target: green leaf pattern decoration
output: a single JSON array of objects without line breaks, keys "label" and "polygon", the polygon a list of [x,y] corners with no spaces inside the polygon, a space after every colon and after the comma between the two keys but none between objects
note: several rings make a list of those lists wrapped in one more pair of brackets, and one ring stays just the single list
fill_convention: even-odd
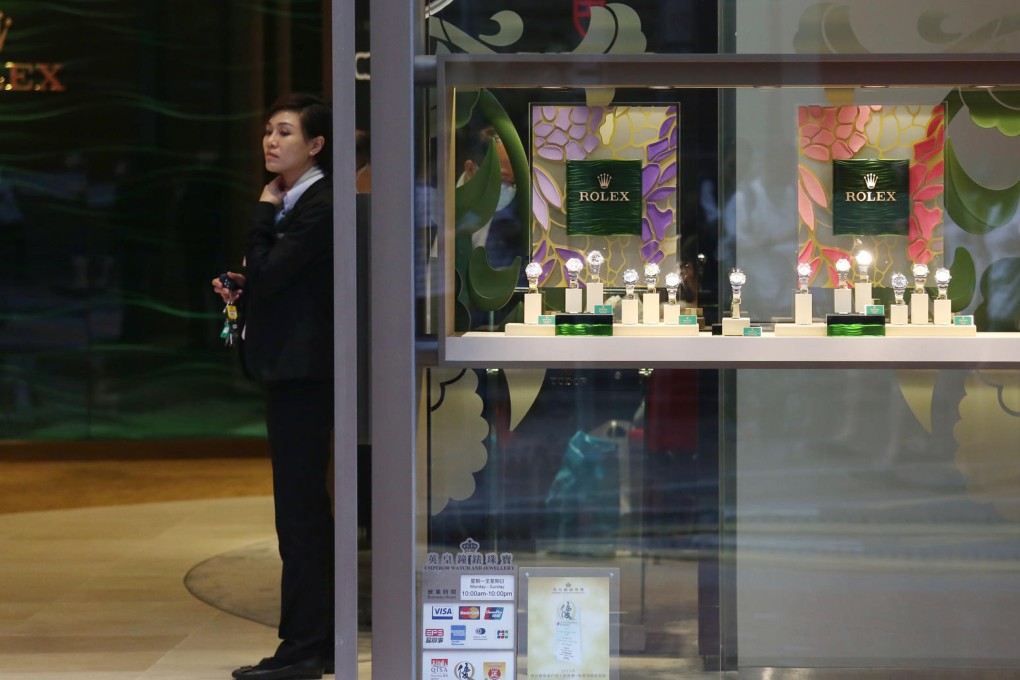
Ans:
[{"label": "green leaf pattern decoration", "polygon": [[[973,502],[991,505],[1002,518],[1020,523],[1020,514],[1017,510],[1014,445],[1020,430],[1020,378],[1017,371],[971,371],[966,376],[965,394],[959,405],[960,418],[954,428],[957,468],[966,480],[966,493]],[[947,133],[944,152],[945,168],[945,243],[968,234],[983,236],[996,232],[1000,243],[1016,243],[1020,200],[1020,182],[1004,188],[985,186],[966,171]],[[953,275],[949,290],[954,313],[974,306],[975,323],[981,331],[1017,331],[1020,321],[1020,257],[1006,256],[981,265],[985,268],[978,278],[978,264],[968,249],[956,246],[951,267]],[[916,25],[919,37],[933,45],[932,53],[994,52],[1006,50],[1005,39],[1020,32],[1020,12],[1006,13],[967,33],[944,30],[953,18],[945,9],[934,8],[921,12]],[[976,90],[955,89],[945,94],[946,125],[964,111],[967,120],[957,120],[955,125],[971,124],[1010,137],[1020,136],[1020,93],[999,88]],[[794,43],[798,53],[830,54],[867,52],[855,37],[850,22],[849,3],[823,2],[813,6],[803,13]],[[1012,236],[998,230],[1012,225]]]}]

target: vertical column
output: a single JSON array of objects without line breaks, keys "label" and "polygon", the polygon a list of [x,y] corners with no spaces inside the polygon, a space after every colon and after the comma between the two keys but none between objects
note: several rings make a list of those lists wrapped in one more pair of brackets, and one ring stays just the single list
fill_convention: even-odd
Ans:
[{"label": "vertical column", "polygon": [[335,428],[334,438],[335,588],[335,631],[336,677],[357,678],[357,630],[358,616],[357,557],[358,499],[357,450],[358,397],[357,368],[358,324],[355,292],[357,284],[356,269],[349,261],[352,246],[356,241],[356,218],[354,162],[355,100],[345,94],[354,91],[354,32],[355,0],[331,0],[331,4],[323,6],[325,16],[329,16],[328,30],[332,64],[328,90],[339,95],[332,98],[333,117],[334,265],[334,358]]},{"label": "vertical column", "polygon": [[379,125],[372,130],[373,196],[372,215],[371,269],[372,317],[372,456],[374,473],[372,485],[373,539],[372,572],[373,678],[414,679],[418,674],[415,557],[416,492],[415,479],[416,368],[414,355],[415,280],[414,243],[414,160],[415,156],[413,64],[420,42],[423,2],[400,0],[371,0],[371,95],[372,119]]}]

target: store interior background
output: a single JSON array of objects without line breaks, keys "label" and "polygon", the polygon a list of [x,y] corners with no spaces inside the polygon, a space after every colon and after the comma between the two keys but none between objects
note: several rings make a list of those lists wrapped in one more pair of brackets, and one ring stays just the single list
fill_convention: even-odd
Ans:
[{"label": "store interior background", "polygon": [[[662,669],[716,670],[737,659],[755,665],[1020,667],[1010,635],[1020,614],[1012,595],[1018,549],[1016,477],[1006,474],[1017,451],[1017,411],[997,407],[1002,393],[1010,405],[1020,387],[1014,372],[929,371],[535,371],[525,377],[540,388],[529,417],[509,428],[509,378],[480,366],[467,373],[431,371],[425,382],[463,390],[489,435],[467,497],[434,504],[427,522],[431,548],[451,547],[467,535],[544,563],[620,563],[628,580],[625,652],[663,660]],[[260,393],[242,374],[235,354],[221,345],[222,309],[207,283],[222,270],[238,268],[251,200],[265,181],[259,155],[262,108],[284,90],[357,97],[359,127],[384,135],[368,108],[368,81],[359,81],[354,93],[329,93],[328,0],[101,2],[7,0],[0,8],[13,22],[0,55],[10,61],[61,63],[62,92],[0,92],[0,467],[0,512],[269,494]],[[750,147],[730,139],[720,148],[718,102],[691,97],[684,109],[682,158],[697,158],[681,180],[684,227],[703,253],[723,245],[751,274],[750,303],[763,318],[781,311],[780,279],[768,271],[790,266],[792,230],[736,231],[732,242],[702,208],[699,184],[721,176],[719,206],[742,189],[737,168],[754,168],[757,177],[790,179],[792,139],[769,134],[807,94],[740,92],[736,124]],[[629,512],[606,517],[590,504],[550,506],[550,489],[573,437],[579,430],[627,443],[634,478]],[[631,1],[651,53],[719,51],[719,8],[714,3]],[[1016,329],[1019,240],[1015,220],[990,237],[969,240],[996,295],[993,320]],[[571,51],[582,39],[569,6],[531,0],[512,3],[529,28],[513,51]],[[952,133],[969,142],[969,166],[998,188],[1015,184],[1015,137],[990,136],[961,120]],[[774,34],[750,29],[779,21],[767,1],[723,13],[742,42],[727,47],[742,52],[783,52],[794,40],[796,20]],[[475,37],[492,32],[491,16],[509,3],[477,0],[452,4],[430,25],[430,52],[451,49],[450,27]],[[463,452],[464,412],[452,412],[430,411],[437,427],[421,455]],[[968,24],[949,2],[962,37],[1016,14],[1009,2],[979,2]],[[770,207],[736,216],[736,224],[797,212],[786,181],[762,189]],[[869,51],[888,51],[891,38],[872,23],[858,31]],[[899,8],[899,26],[911,26],[933,3],[909,2]],[[700,290],[707,307],[717,303],[717,272],[709,270]],[[359,3],[358,50],[368,51],[367,0]],[[819,2],[782,2],[785,18],[805,16]],[[1007,32],[984,48],[1018,51],[1016,34]],[[855,27],[874,9],[888,10],[887,3],[856,3]],[[657,451],[644,447],[647,428],[656,428]],[[1001,152],[998,164],[984,162],[982,149]],[[720,587],[733,588],[734,600],[719,599]],[[418,163],[434,162],[423,142]],[[934,49],[920,39],[904,51]],[[445,492],[438,474],[429,494]],[[934,93],[911,93],[927,103]]]}]

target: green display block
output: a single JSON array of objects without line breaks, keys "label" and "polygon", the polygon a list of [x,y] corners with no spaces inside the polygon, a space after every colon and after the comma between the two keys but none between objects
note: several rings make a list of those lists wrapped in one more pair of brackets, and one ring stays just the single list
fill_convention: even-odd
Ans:
[{"label": "green display block", "polygon": [[884,315],[870,314],[830,314],[826,316],[827,336],[843,337],[885,336],[885,327],[886,321]]},{"label": "green display block", "polygon": [[761,337],[762,334],[761,327],[755,326],[750,327],[743,329],[743,337]]},{"label": "green display block", "polygon": [[613,336],[613,314],[587,313],[556,314],[556,326],[555,335],[560,336]]},{"label": "green display block", "polygon": [[953,317],[953,324],[959,326],[974,326],[974,319],[973,315],[958,315]]}]

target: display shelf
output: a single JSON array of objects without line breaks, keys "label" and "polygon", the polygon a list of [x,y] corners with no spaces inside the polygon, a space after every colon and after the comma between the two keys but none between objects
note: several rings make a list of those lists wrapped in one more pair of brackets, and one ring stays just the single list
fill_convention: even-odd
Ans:
[{"label": "display shelf", "polygon": [[444,365],[471,367],[681,367],[734,368],[847,367],[902,368],[958,367],[1020,368],[1020,333],[979,333],[974,337],[777,337],[769,330],[760,337],[725,337],[702,333],[694,337],[506,337],[503,333],[475,332],[445,338]]}]

